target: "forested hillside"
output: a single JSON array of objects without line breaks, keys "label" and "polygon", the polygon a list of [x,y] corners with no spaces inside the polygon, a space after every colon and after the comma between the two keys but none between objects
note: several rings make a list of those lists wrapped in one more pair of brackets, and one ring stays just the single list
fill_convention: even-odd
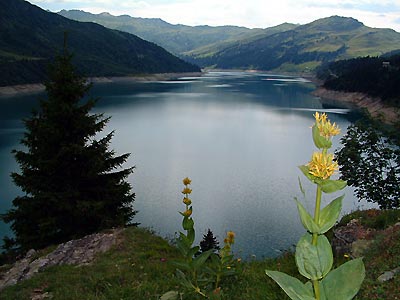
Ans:
[{"label": "forested hillside", "polygon": [[379,97],[387,104],[396,106],[400,106],[400,53],[388,56],[374,57],[365,57],[339,61],[330,63],[323,66],[318,70],[317,74],[318,78],[324,80],[324,87],[334,90],[350,92],[361,92],[374,97]]},{"label": "forested hillside", "polygon": [[111,30],[97,24],[89,23],[83,23],[71,20],[54,13],[47,12],[23,0],[0,0],[1,9],[0,14],[0,86],[24,83],[42,82],[46,77],[46,67],[56,52],[63,48],[64,32],[68,32],[68,47],[74,55],[74,63],[80,72],[88,76],[120,76],[148,73],[193,72],[200,71],[198,67],[183,61],[153,43],[145,41],[138,37],[121,31]]}]

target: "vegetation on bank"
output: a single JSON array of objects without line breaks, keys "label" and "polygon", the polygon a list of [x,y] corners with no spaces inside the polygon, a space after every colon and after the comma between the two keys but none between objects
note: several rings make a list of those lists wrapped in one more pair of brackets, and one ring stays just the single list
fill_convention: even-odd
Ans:
[{"label": "vegetation on bank", "polygon": [[364,93],[373,97],[378,97],[386,104],[390,106],[400,107],[400,52],[391,56],[369,57],[362,57],[328,63],[318,69],[317,73],[317,77],[325,82],[323,86],[328,89],[347,92],[359,92]]},{"label": "vegetation on bank", "polygon": [[[177,289],[180,284],[179,280],[175,275],[175,266],[171,262],[181,257],[179,250],[164,239],[145,229],[133,227],[128,227],[122,234],[120,242],[111,250],[98,256],[93,264],[86,266],[56,266],[39,273],[32,278],[16,285],[8,287],[1,291],[0,299],[11,300],[29,300],[35,295],[48,293],[58,300],[68,300],[95,299],[114,300],[127,299],[144,300],[157,299],[167,291]],[[386,228],[400,221],[400,210],[370,211],[358,211],[343,217],[339,224],[344,225],[354,218],[358,218],[367,226],[379,229],[387,229],[379,234],[364,255],[363,259],[366,269],[366,278],[355,300],[370,300],[377,299],[395,300],[400,291],[400,278],[399,274],[389,281],[381,283],[376,278],[386,271],[392,270],[400,264],[400,226],[395,232]],[[293,253],[287,252],[280,257],[273,259],[243,261],[239,263],[237,275],[228,278],[223,282],[225,295],[223,299],[234,300],[250,300],[259,299],[282,300],[288,299],[280,287],[264,274],[264,269],[272,269],[279,270],[293,276],[298,276]],[[345,257],[337,257],[335,267],[349,259]],[[387,224],[383,226],[380,220],[387,220]]]}]

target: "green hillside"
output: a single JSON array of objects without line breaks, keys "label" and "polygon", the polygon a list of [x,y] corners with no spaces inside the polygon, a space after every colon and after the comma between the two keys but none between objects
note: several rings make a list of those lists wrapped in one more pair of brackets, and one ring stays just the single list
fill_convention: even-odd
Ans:
[{"label": "green hillside", "polygon": [[390,29],[383,29],[369,28],[353,18],[348,18],[336,16],[317,20],[311,23],[297,27],[293,29],[281,32],[229,46],[216,52],[211,51],[197,52],[192,53],[190,61],[203,66],[214,66],[218,68],[232,69],[233,68],[288,71],[304,71],[315,68],[323,62],[369,55],[374,56],[398,49],[400,49],[400,33]]},{"label": "green hillside", "polygon": [[68,18],[79,21],[97,23],[109,28],[123,31],[137,35],[146,40],[151,41],[178,55],[189,54],[193,51],[208,51],[215,48],[219,49],[243,39],[247,40],[252,37],[259,37],[269,33],[274,33],[295,28],[296,25],[286,23],[272,28],[262,29],[259,28],[253,29],[235,26],[199,26],[173,25],[160,19],[142,18],[133,17],[126,15],[118,16],[114,16],[108,13],[93,14],[78,10],[71,10],[69,11],[63,10],[58,13]]},{"label": "green hillside", "polygon": [[136,36],[121,31],[111,30],[97,24],[76,22],[54,13],[47,12],[23,0],[0,0],[1,9],[0,14],[0,86],[23,83],[42,82],[45,78],[46,70],[48,63],[63,46],[64,32],[68,32],[68,47],[74,54],[74,63],[82,73],[88,76],[119,76],[149,73],[187,72],[197,72],[199,68],[183,61],[153,43],[147,42]]}]

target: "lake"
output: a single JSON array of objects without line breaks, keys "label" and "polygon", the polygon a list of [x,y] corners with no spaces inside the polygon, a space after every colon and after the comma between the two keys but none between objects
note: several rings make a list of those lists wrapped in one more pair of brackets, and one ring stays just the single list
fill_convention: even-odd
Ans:
[{"label": "lake", "polygon": [[[309,211],[313,211],[315,189],[300,172],[297,167],[308,162],[314,149],[310,128],[314,121],[313,115],[315,111],[324,112],[345,131],[348,125],[359,117],[358,113],[347,107],[324,102],[310,94],[316,87],[306,79],[259,73],[231,72],[210,72],[201,77],[188,77],[173,81],[96,83],[89,94],[100,99],[94,111],[112,117],[105,131],[116,130],[111,146],[117,154],[132,153],[126,166],[136,165],[135,172],[129,178],[136,196],[134,207],[139,211],[134,221],[152,229],[162,236],[172,239],[181,228],[181,216],[177,213],[184,210],[181,191],[183,187],[182,179],[187,176],[192,179],[193,215],[198,242],[209,227],[222,243],[226,231],[233,230],[236,234],[235,253],[243,258],[256,257],[274,257],[295,244],[304,231],[297,213],[294,197],[298,197]],[[0,155],[1,173],[0,214],[10,208],[12,200],[20,192],[11,181],[9,174],[19,168],[10,152],[17,147],[25,129],[20,119],[30,116],[31,109],[38,106],[37,94],[14,97],[0,97],[2,108],[0,112]],[[356,200],[351,189],[347,188],[343,211],[347,212],[367,205]],[[6,224],[0,223],[0,237],[11,233]],[[307,199],[303,199],[299,189],[298,177],[306,190]],[[338,195],[334,195],[322,200],[324,204]],[[339,147],[339,137],[335,137],[334,146]]]}]

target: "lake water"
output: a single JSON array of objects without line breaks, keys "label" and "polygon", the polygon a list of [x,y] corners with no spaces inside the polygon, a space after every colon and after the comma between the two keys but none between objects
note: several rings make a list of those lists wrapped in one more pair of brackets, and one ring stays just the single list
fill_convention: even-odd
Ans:
[{"label": "lake water", "polygon": [[[308,162],[315,148],[312,143],[310,126],[314,123],[313,115],[314,111],[327,112],[330,119],[338,124],[344,131],[358,116],[356,112],[347,108],[325,103],[310,94],[315,87],[304,79],[259,73],[227,72],[211,72],[199,78],[182,78],[176,81],[134,83],[128,82],[95,84],[91,91],[92,95],[100,99],[94,111],[112,117],[106,130],[116,130],[111,146],[119,154],[128,152],[132,154],[126,166],[136,165],[136,170],[129,178],[136,196],[134,207],[139,211],[134,221],[151,228],[162,236],[171,237],[181,229],[181,217],[177,212],[183,210],[182,179],[187,176],[192,179],[193,214],[198,242],[209,227],[222,243],[226,231],[233,230],[236,234],[235,253],[245,258],[255,255],[259,258],[275,256],[292,246],[304,232],[299,219],[293,198],[298,197],[311,212],[315,197],[314,186],[308,183],[297,167]],[[37,94],[20,97],[0,98],[2,109],[0,113],[0,161],[1,169],[0,214],[10,208],[12,199],[21,192],[12,184],[9,174],[19,168],[9,151],[18,147],[24,131],[21,119],[30,115],[30,110],[38,105]],[[357,202],[351,190],[347,188],[343,211],[348,212],[365,204]],[[299,176],[307,192],[307,199],[303,199],[298,186]],[[0,223],[0,237],[10,233],[9,226]],[[336,194],[323,200],[325,205]],[[336,148],[339,144],[339,137],[333,142]]]}]

